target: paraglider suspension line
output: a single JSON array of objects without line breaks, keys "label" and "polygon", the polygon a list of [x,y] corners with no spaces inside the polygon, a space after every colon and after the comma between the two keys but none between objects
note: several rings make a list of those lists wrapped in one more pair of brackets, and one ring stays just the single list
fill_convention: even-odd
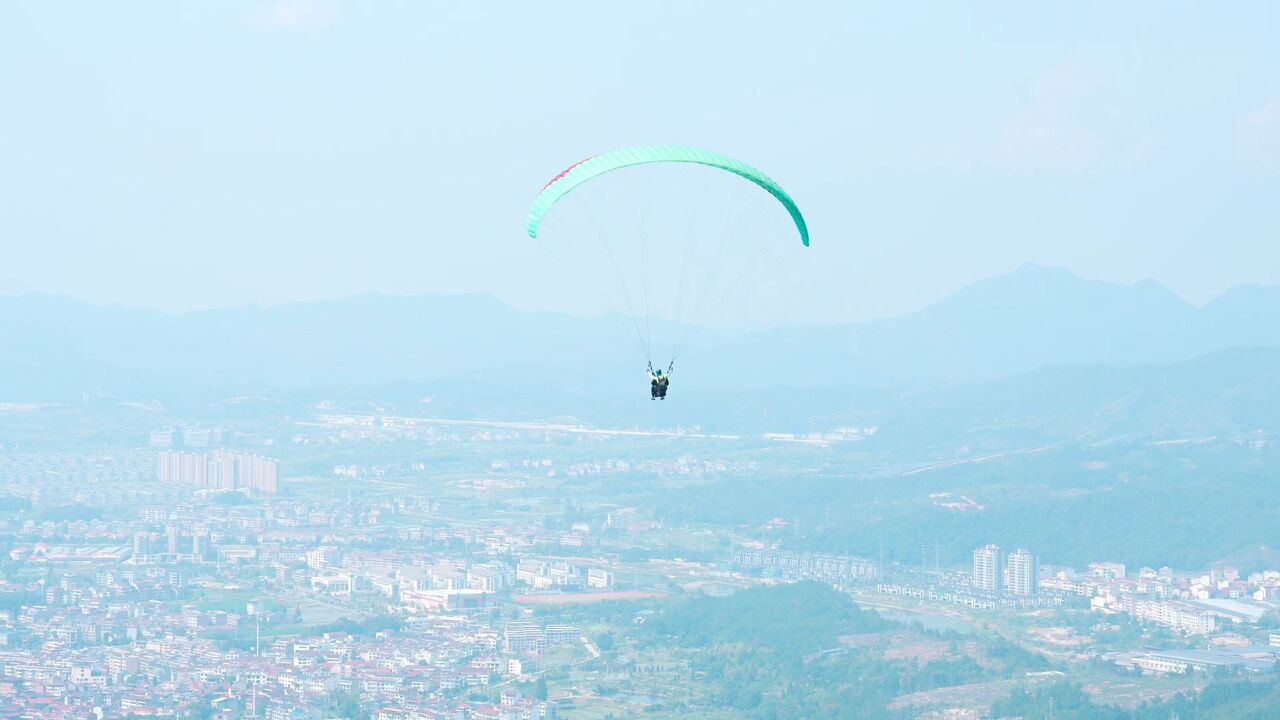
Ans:
[{"label": "paraglider suspension line", "polygon": [[600,237],[605,248],[625,303],[637,337],[647,361],[651,361],[651,356],[648,345],[645,341],[644,336],[640,329],[634,308],[618,265],[607,236],[580,200],[574,195],[575,202]]}]

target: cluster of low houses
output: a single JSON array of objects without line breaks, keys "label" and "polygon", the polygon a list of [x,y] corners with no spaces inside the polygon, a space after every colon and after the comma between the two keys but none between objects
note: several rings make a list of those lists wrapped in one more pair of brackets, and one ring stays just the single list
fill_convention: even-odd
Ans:
[{"label": "cluster of low houses", "polygon": [[[176,635],[125,644],[78,647],[45,644],[37,650],[13,649],[0,651],[0,718],[80,718],[134,716],[164,717],[204,704],[229,717],[242,713],[276,719],[319,718],[339,697],[354,697],[381,718],[532,720],[555,717],[555,703],[526,697],[510,687],[500,693],[500,702],[481,702],[491,684],[530,680],[525,664],[548,644],[573,642],[581,636],[575,628],[514,623],[503,634],[473,620],[456,616],[413,619],[403,630],[362,637],[336,631],[313,637],[283,638],[249,649],[228,649],[212,639]],[[525,646],[516,637],[539,637],[540,642]]]}]

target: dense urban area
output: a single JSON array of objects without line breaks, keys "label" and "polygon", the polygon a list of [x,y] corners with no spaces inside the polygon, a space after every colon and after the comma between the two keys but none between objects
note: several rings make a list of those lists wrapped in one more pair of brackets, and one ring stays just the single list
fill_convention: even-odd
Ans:
[{"label": "dense urban area", "polygon": [[[835,552],[807,546],[790,517],[746,518],[733,524],[672,521],[649,500],[667,487],[803,472],[805,460],[875,436],[875,427],[753,437],[590,429],[576,425],[435,420],[317,409],[303,416],[216,427],[178,424],[105,433],[91,450],[58,449],[29,426],[0,448],[0,529],[5,551],[0,588],[0,718],[187,717],[479,719],[670,717],[804,717],[823,708],[841,717],[1020,718],[1016,703],[1090,702],[1090,696],[1133,709],[1170,701],[1223,678],[1264,686],[1280,655],[1280,570],[1214,566],[1198,570],[1128,566],[1110,557],[1072,568],[1031,548],[945,547],[941,539],[890,552],[881,544]],[[930,493],[930,502],[948,513],[981,512],[978,501],[961,493]],[[12,407],[8,420],[42,416],[48,409]],[[862,678],[859,683],[818,682],[824,672]]]}]

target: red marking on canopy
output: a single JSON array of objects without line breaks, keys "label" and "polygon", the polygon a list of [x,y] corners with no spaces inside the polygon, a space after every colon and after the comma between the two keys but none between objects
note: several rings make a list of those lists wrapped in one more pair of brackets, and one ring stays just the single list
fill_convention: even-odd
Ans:
[{"label": "red marking on canopy", "polygon": [[563,178],[575,168],[589,160],[595,156],[591,156],[569,166],[546,183],[542,189],[544,191],[553,184]]}]

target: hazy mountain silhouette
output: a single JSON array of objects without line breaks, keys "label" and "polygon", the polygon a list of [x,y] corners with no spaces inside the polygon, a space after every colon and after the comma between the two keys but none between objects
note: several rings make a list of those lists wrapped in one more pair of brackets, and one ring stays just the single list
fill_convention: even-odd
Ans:
[{"label": "hazy mountain silhouette", "polygon": [[[550,313],[521,313],[482,295],[390,297],[371,295],[339,300],[166,315],[155,311],[95,306],[64,298],[36,294],[0,299],[0,400],[70,400],[88,393],[144,397],[268,388],[290,391],[412,383],[520,386],[535,404],[540,393],[607,394],[630,389],[642,379],[643,363],[625,324],[615,317],[584,319]],[[1177,362],[1231,347],[1280,345],[1280,287],[1237,287],[1201,309],[1152,281],[1127,285],[1084,279],[1064,269],[1029,265],[1008,274],[975,283],[918,312],[896,318],[865,323],[787,328],[730,336],[709,334],[680,366],[680,384],[711,393],[789,386],[833,387],[862,392],[980,381],[1027,373],[1046,366],[1069,364],[1130,365]]]},{"label": "hazy mountain silhouette", "polygon": [[1280,347],[1230,348],[1176,363],[1115,366],[1098,364],[1049,366],[1027,373],[995,380],[940,387],[923,392],[900,395],[889,405],[885,425],[897,428],[894,432],[945,439],[982,434],[983,429],[1011,441],[1032,443],[1068,439],[1102,442],[1130,438],[1189,440],[1212,435],[1246,441],[1258,431],[1275,432],[1280,412]]},{"label": "hazy mountain silhouette", "polygon": [[823,384],[908,386],[931,381],[971,381],[1027,372],[1046,365],[1072,363],[1134,364],[1175,362],[1234,346],[1280,345],[1280,287],[1237,287],[1201,309],[1193,306],[1152,280],[1130,286],[1084,279],[1064,269],[1027,264],[1016,271],[970,285],[918,312],[891,319],[849,325],[784,329],[734,339],[707,356],[719,362],[722,355],[753,358],[753,363],[799,381]]},{"label": "hazy mountain silhouette", "polygon": [[173,316],[153,311],[93,306],[60,297],[28,295],[0,301],[0,397],[22,400],[75,399],[86,393],[131,397],[214,392],[236,393],[259,388],[291,390],[378,386],[401,381],[475,380],[500,384],[523,378],[569,386],[592,379],[600,363],[620,365],[625,352],[599,340],[614,335],[616,323],[550,314],[521,314],[484,295],[389,297],[372,295],[332,301],[194,312]]}]

